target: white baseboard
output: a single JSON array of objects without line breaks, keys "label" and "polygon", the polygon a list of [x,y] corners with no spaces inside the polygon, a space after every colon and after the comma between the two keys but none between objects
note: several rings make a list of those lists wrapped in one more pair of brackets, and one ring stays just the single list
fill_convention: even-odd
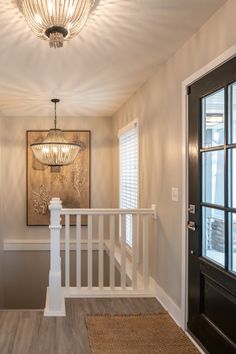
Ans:
[{"label": "white baseboard", "polygon": [[154,279],[150,277],[150,286],[152,287],[154,296],[155,296],[160,303],[170,315],[179,326],[182,327],[182,316],[181,309],[169,296],[157,283]]},{"label": "white baseboard", "polygon": [[[184,329],[182,323],[182,317],[181,308],[177,306],[174,302],[167,294],[156,282],[152,277],[149,277],[150,289],[150,290],[154,297],[158,298],[157,299],[166,310],[180,327]],[[119,248],[115,246],[115,253],[116,265],[118,270],[121,262],[121,252]],[[132,264],[129,258],[127,256],[126,258],[126,269],[127,275],[131,280],[132,268]],[[142,276],[138,271],[138,282],[141,289],[143,285]],[[109,241],[105,241],[105,249],[108,254],[109,254]]]},{"label": "white baseboard", "polygon": [[153,293],[154,293],[156,298],[161,304],[173,319],[182,329],[195,346],[199,351],[201,354],[205,354],[205,352],[198,344],[190,334],[185,330],[182,319],[183,318],[181,309],[167,294],[156,282],[153,278],[150,277],[150,284],[153,289]]},{"label": "white baseboard", "polygon": [[94,288],[90,289],[86,287],[81,288],[73,287],[65,288],[64,286],[63,290],[65,298],[133,298],[149,298],[153,297],[153,293],[149,290],[145,290],[143,289],[134,291],[131,286],[126,288],[127,289],[123,289],[120,287],[114,287],[116,288],[112,289],[109,287],[104,287],[101,289],[97,287],[92,287]]}]

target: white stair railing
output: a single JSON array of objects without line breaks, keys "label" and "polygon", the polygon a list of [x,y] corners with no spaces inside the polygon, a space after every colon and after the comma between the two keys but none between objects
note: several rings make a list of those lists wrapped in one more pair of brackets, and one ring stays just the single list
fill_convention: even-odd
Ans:
[{"label": "white stair railing", "polygon": [[[106,297],[151,296],[152,294],[149,284],[149,243],[151,218],[158,218],[155,204],[149,209],[64,209],[59,198],[53,198],[50,203],[49,208],[51,214],[49,227],[51,236],[49,284],[45,312],[45,316],[65,316],[65,298],[74,297]],[[60,255],[61,247],[61,216],[65,217],[65,287],[62,286],[61,265],[61,259]],[[132,215],[132,247],[127,246],[126,237],[126,215]],[[86,286],[82,286],[82,252],[85,247],[87,254],[87,279]],[[71,286],[71,268],[70,270],[72,245],[73,249],[76,253],[75,261],[76,265],[76,280],[74,286]],[[97,286],[94,286],[93,273],[93,251],[98,252],[98,277]],[[104,276],[104,252],[109,256],[109,275],[106,286]],[[72,240],[70,221],[72,217],[76,219],[75,236]],[[82,217],[87,216],[87,226],[82,234]],[[119,284],[117,284],[116,274],[118,270],[120,274]],[[97,224],[94,223],[96,217]]]}]

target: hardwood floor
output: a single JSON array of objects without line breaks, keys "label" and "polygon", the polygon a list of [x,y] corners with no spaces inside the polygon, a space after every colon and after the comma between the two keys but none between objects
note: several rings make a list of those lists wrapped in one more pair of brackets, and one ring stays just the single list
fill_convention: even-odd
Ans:
[{"label": "hardwood floor", "polygon": [[163,308],[156,299],[148,298],[127,298],[125,299],[73,299],[67,300],[66,305],[67,316],[64,318],[49,318],[43,317],[43,311],[37,311],[12,310],[0,311],[0,354],[90,354],[90,351],[85,322],[85,316],[88,314],[122,314],[155,313],[164,312]]}]

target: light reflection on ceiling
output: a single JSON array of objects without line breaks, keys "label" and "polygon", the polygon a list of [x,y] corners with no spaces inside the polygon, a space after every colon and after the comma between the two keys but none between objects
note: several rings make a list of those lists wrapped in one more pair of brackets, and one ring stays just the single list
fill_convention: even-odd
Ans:
[{"label": "light reflection on ceiling", "polygon": [[63,48],[55,50],[49,48],[48,44],[34,36],[26,24],[22,15],[13,0],[2,0],[0,10],[0,115],[5,116],[47,116],[51,114],[51,107],[50,98],[59,97],[62,101],[59,114],[69,116],[111,116],[154,72],[159,64],[166,60],[180,45],[196,31],[217,8],[223,4],[225,0],[100,0],[91,15],[84,29],[78,37],[64,44]]}]

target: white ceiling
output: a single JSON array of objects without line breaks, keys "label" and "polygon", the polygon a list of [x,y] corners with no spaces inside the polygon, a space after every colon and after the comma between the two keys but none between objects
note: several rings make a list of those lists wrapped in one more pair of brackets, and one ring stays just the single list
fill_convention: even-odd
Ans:
[{"label": "white ceiling", "polygon": [[33,35],[12,0],[2,0],[0,10],[0,114],[7,116],[42,116],[51,115],[52,111],[50,99],[55,96],[62,99],[59,114],[67,116],[111,116],[152,74],[160,63],[164,61],[207,20],[210,15],[226,1],[223,0],[101,0],[91,15],[85,27],[78,38],[66,43],[62,49],[50,49],[47,42],[42,41]]}]

